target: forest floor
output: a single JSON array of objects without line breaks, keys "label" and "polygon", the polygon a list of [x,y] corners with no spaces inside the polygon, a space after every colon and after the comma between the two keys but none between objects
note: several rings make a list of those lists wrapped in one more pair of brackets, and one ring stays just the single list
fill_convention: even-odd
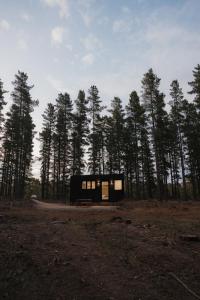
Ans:
[{"label": "forest floor", "polygon": [[[99,300],[151,300],[180,300],[197,299],[200,294],[200,241],[188,241],[184,239],[186,235],[200,236],[200,203],[185,203],[167,202],[161,204],[157,202],[132,202],[124,201],[119,207],[111,210],[80,209],[69,210],[40,208],[36,204],[22,207],[12,207],[0,206],[0,299],[19,300],[80,300],[84,299]],[[188,288],[197,294],[192,295]]]}]

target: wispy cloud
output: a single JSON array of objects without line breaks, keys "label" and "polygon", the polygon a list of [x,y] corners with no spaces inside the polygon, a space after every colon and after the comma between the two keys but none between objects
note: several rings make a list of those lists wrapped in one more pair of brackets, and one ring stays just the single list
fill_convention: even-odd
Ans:
[{"label": "wispy cloud", "polygon": [[128,20],[124,19],[118,19],[120,20],[115,20],[113,23],[112,28],[114,33],[121,33],[130,32],[131,30],[132,24],[133,23]]},{"label": "wispy cloud", "polygon": [[82,57],[82,62],[86,65],[92,65],[93,64],[95,59],[93,54],[91,53],[90,53],[86,54],[86,55]]},{"label": "wispy cloud", "polygon": [[28,49],[28,45],[26,40],[23,38],[19,38],[17,42],[17,45],[18,49],[25,51]]},{"label": "wispy cloud", "polygon": [[66,44],[65,47],[68,51],[72,52],[73,51],[73,47],[72,44]]},{"label": "wispy cloud", "polygon": [[8,21],[4,19],[0,20],[0,31],[8,31],[10,29],[10,25]]},{"label": "wispy cloud", "polygon": [[91,34],[90,34],[84,38],[81,39],[82,44],[84,45],[85,49],[89,51],[93,51],[94,50],[102,47],[102,43],[101,42],[95,35]]},{"label": "wispy cloud", "polygon": [[64,90],[64,86],[62,81],[58,79],[51,77],[53,76],[48,75],[47,77],[47,81],[49,82],[53,89],[54,89],[58,92],[63,92]]},{"label": "wispy cloud", "polygon": [[32,18],[32,16],[25,12],[24,11],[21,15],[21,19],[27,22],[31,22],[30,21]]},{"label": "wispy cloud", "polygon": [[91,24],[93,20],[94,16],[91,10],[92,6],[92,5],[94,2],[94,0],[78,0],[78,10],[86,27],[90,27]]},{"label": "wispy cloud", "polygon": [[51,38],[52,44],[56,45],[57,46],[61,45],[63,43],[63,39],[64,31],[65,31],[63,27],[58,26],[54,28],[53,28],[51,32]]},{"label": "wispy cloud", "polygon": [[47,78],[46,78],[49,83],[54,90],[58,93],[64,93],[66,92],[70,94],[70,95],[74,95],[75,93],[73,89],[71,87],[70,89],[66,87],[66,86],[63,81],[63,80],[55,78],[54,76],[48,75]]},{"label": "wispy cloud", "polygon": [[60,18],[68,18],[70,14],[69,9],[69,5],[68,0],[41,0],[43,3],[49,7],[54,7],[59,9],[59,14]]},{"label": "wispy cloud", "polygon": [[130,8],[127,6],[122,6],[122,9],[121,7],[122,12],[127,14],[131,12]]}]

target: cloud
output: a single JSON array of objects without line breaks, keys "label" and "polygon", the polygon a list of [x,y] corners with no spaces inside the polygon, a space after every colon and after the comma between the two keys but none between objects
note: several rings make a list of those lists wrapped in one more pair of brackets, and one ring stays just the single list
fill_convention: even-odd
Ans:
[{"label": "cloud", "polygon": [[21,19],[27,22],[31,22],[30,21],[32,17],[27,13],[25,12],[21,14]]},{"label": "cloud", "polygon": [[0,31],[8,31],[10,28],[10,24],[8,23],[9,22],[4,19],[3,19],[1,20],[0,21]]},{"label": "cloud", "polygon": [[114,33],[119,33],[130,32],[131,30],[131,24],[132,26],[131,22],[124,19],[118,19],[120,20],[115,20],[113,23],[112,29]]},{"label": "cloud", "polygon": [[59,63],[59,58],[55,57],[54,56],[53,61],[55,64]]},{"label": "cloud", "polygon": [[66,44],[65,47],[68,51],[72,52],[73,51],[73,47],[72,44]]},{"label": "cloud", "polygon": [[187,93],[188,89],[188,85],[189,77],[192,72],[192,68],[199,62],[199,58],[200,38],[198,32],[195,32],[188,28],[180,24],[162,20],[161,22],[156,21],[152,23],[149,23],[143,33],[143,43],[146,43],[146,49],[144,53],[145,57],[146,64],[150,67],[151,66],[162,80],[160,85],[168,97],[169,86],[170,82],[174,79],[178,79],[182,87],[184,92]]},{"label": "cloud", "polygon": [[85,49],[89,51],[93,51],[94,50],[102,47],[101,41],[95,36],[93,34],[89,34],[86,38],[81,39],[82,44],[84,45]]},{"label": "cloud", "polygon": [[114,96],[118,96],[123,100],[123,104],[127,104],[131,91],[136,89],[136,90],[140,91],[140,85],[141,87],[140,81],[142,77],[143,70],[137,68],[133,70],[128,69],[123,71],[121,70],[118,72],[109,71],[102,74],[96,74],[96,77],[88,75],[82,78],[81,77],[80,85],[86,90],[92,84],[96,84],[100,92],[100,96],[104,104],[108,106],[110,105],[110,101]]},{"label": "cloud", "polygon": [[64,91],[63,82],[60,80],[54,78],[50,76],[47,76],[47,80],[51,85],[57,92],[62,92]]},{"label": "cloud", "polygon": [[70,14],[69,11],[69,5],[68,0],[41,0],[43,3],[49,7],[58,7],[59,11],[59,14],[60,18],[68,18]]},{"label": "cloud", "polygon": [[89,27],[91,23],[93,18],[92,17],[92,16],[85,12],[81,12],[81,15],[85,25],[87,26],[85,27]]},{"label": "cloud", "polygon": [[58,27],[53,28],[51,32],[51,38],[52,44],[57,45],[57,46],[62,44],[63,42],[64,28],[62,27],[56,26]]},{"label": "cloud", "polygon": [[122,6],[121,10],[122,10],[123,13],[130,13],[131,12],[130,8],[126,6]]},{"label": "cloud", "polygon": [[23,38],[19,38],[17,42],[18,49],[25,51],[28,49],[28,45],[25,39]]},{"label": "cloud", "polygon": [[90,53],[86,54],[86,55],[82,57],[82,62],[87,65],[92,65],[94,62],[94,55],[91,53]]},{"label": "cloud", "polygon": [[149,25],[147,29],[144,37],[145,37],[147,41],[153,45],[157,45],[165,47],[172,47],[176,45],[191,44],[195,44],[200,42],[200,38],[198,34],[189,31],[183,27],[181,27],[177,25],[172,25],[164,23],[158,23],[150,25]]},{"label": "cloud", "polygon": [[94,16],[92,12],[91,11],[92,4],[94,3],[94,0],[78,0],[78,10],[81,16],[86,27],[89,27],[91,24],[93,20]]},{"label": "cloud", "polygon": [[71,95],[75,95],[75,94],[74,90],[70,88],[71,89],[66,88],[66,87],[63,82],[62,80],[52,77],[54,76],[48,75],[47,78],[47,80],[53,89],[56,90],[57,93],[65,93],[65,92],[70,94]]}]

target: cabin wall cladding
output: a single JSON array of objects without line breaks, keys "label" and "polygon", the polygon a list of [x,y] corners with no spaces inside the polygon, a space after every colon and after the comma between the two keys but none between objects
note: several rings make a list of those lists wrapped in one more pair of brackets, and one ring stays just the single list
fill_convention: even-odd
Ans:
[{"label": "cabin wall cladding", "polygon": [[71,177],[70,184],[70,201],[73,202],[84,201],[88,201],[99,202],[108,201],[112,202],[121,200],[124,195],[124,174],[108,174],[106,175],[75,175]]}]

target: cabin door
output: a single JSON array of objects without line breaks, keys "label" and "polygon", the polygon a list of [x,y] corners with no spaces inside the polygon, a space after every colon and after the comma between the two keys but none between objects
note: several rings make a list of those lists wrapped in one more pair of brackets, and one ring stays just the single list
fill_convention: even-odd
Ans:
[{"label": "cabin door", "polygon": [[109,185],[108,181],[102,181],[102,200],[109,200]]}]

